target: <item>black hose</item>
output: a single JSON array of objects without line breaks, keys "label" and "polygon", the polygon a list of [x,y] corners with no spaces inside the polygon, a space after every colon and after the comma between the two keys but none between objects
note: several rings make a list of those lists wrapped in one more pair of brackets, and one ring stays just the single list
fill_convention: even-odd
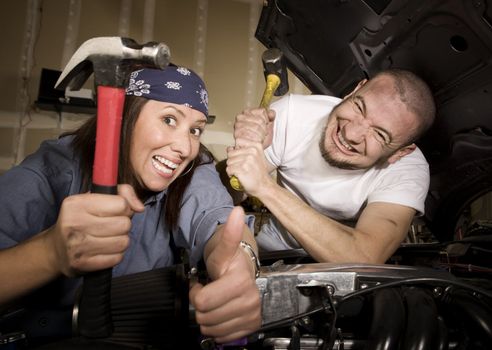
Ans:
[{"label": "black hose", "polygon": [[449,341],[448,330],[443,318],[440,315],[438,318],[438,330],[437,339],[438,343],[436,347],[436,350],[448,350],[449,346]]},{"label": "black hose", "polygon": [[365,295],[373,292],[380,289],[391,287],[401,286],[408,285],[417,285],[424,284],[433,286],[434,285],[438,285],[453,286],[463,288],[463,289],[478,293],[492,301],[492,293],[489,291],[482,288],[477,287],[473,285],[450,279],[430,277],[418,277],[416,278],[407,278],[390,282],[378,284],[376,286],[363,289],[352,292],[345,295],[338,301],[340,303],[357,296]]},{"label": "black hose", "polygon": [[405,327],[406,316],[404,304],[400,294],[395,288],[386,288],[378,291],[374,293],[373,304],[373,314],[366,349],[371,350],[385,350],[398,349],[399,345],[399,340]]},{"label": "black hose", "polygon": [[407,313],[407,325],[403,339],[402,350],[432,350],[436,349],[437,340],[437,336],[439,328],[438,314],[436,305],[433,298],[429,293],[422,289],[410,287],[403,289],[403,294],[406,305]]},{"label": "black hose", "polygon": [[454,314],[455,321],[462,323],[463,327],[470,333],[471,338],[486,344],[488,348],[492,348],[492,307],[486,303],[466,291],[460,290],[451,290],[446,298],[445,298],[448,309],[452,310],[452,314]]}]

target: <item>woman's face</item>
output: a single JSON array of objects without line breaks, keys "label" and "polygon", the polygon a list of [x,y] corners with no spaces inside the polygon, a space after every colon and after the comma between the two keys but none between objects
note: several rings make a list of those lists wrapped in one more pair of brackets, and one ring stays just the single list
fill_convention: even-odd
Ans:
[{"label": "woman's face", "polygon": [[206,125],[206,118],[204,114],[194,109],[181,105],[153,100],[149,100],[143,107],[136,122],[130,148],[130,161],[137,180],[142,187],[153,192],[158,192],[165,189],[181,174],[185,171],[194,158],[198,155],[200,143],[200,137]]}]

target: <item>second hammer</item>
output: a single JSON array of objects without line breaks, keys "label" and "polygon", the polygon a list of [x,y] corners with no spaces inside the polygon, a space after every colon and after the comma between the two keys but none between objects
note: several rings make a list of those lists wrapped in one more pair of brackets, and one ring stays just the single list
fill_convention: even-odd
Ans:
[{"label": "second hammer", "polygon": [[[284,95],[288,90],[287,74],[282,53],[278,48],[272,48],[265,51],[262,56],[262,60],[266,82],[265,88],[263,94],[260,104],[260,108],[268,108],[270,104],[271,100],[274,95],[279,96]],[[237,177],[233,175],[230,179],[230,184],[233,189],[237,191],[243,191],[243,187]]]}]

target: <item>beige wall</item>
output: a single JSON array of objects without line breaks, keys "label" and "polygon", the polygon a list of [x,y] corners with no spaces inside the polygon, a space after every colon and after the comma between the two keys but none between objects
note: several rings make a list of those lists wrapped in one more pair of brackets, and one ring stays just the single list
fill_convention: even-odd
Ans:
[{"label": "beige wall", "polygon": [[[264,85],[260,55],[265,48],[253,37],[262,4],[260,0],[17,0],[0,2],[0,24],[2,31],[2,52],[0,58],[0,172],[4,171],[36,149],[43,139],[54,137],[63,131],[74,128],[86,119],[88,115],[48,112],[34,108],[34,103],[37,97],[41,68],[61,70],[69,57],[86,39],[99,36],[127,36],[141,43],[152,40],[166,43],[171,49],[172,62],[190,67],[202,75],[208,86],[210,97],[210,113],[216,116],[215,124],[209,125],[204,137],[204,142],[220,160],[225,157],[225,147],[232,142],[232,125],[235,114],[247,106],[254,106],[259,102]],[[297,79],[289,75],[291,92],[300,93],[308,92]]]}]

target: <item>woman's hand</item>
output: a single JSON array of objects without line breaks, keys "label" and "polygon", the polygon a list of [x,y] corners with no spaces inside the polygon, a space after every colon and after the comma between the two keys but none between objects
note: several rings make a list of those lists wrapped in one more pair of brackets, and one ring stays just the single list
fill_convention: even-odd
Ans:
[{"label": "woman's hand", "polygon": [[131,226],[131,218],[134,213],[143,211],[144,207],[131,186],[127,185],[118,185],[118,195],[90,193],[80,194],[67,197],[62,204],[56,224],[47,231],[47,238],[53,249],[52,264],[63,274],[70,277],[83,273],[113,267],[121,261],[129,243],[129,233]]},{"label": "woman's hand", "polygon": [[[208,274],[214,281],[204,286],[198,283],[194,284],[190,291],[190,300],[196,311],[196,320],[200,327],[202,334],[213,337],[219,343],[229,342],[252,333],[261,326],[261,308],[259,292],[255,280],[255,269],[250,257],[240,245],[245,228],[243,210],[237,206],[231,213],[226,224],[220,227],[207,245],[206,262]],[[251,234],[246,234],[252,238]]]}]

